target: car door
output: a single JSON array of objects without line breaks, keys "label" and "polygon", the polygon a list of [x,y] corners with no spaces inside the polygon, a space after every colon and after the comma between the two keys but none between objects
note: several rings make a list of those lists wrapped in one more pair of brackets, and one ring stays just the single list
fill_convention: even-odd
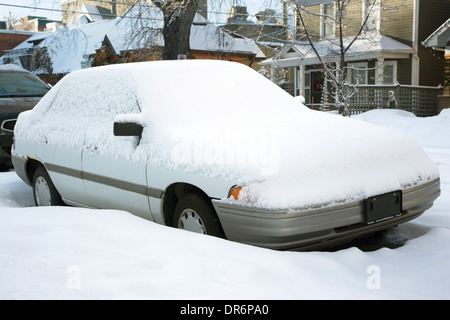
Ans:
[{"label": "car door", "polygon": [[74,205],[86,205],[86,195],[83,182],[81,178],[82,173],[81,162],[82,146],[73,146],[67,147],[51,143],[51,139],[47,138],[40,143],[36,145],[36,153],[38,157],[43,163],[49,174],[53,183],[61,196],[67,204]]},{"label": "car door", "polygon": [[141,112],[137,102],[129,102],[114,108],[109,108],[96,115],[102,114],[91,125],[86,128],[86,141],[82,153],[82,159],[83,179],[89,205],[96,208],[124,210],[147,219],[153,220],[146,191],[147,180],[146,175],[146,158],[138,157],[137,150],[140,141],[138,137],[120,136],[114,136],[113,127],[116,116],[123,114],[137,114]]},{"label": "car door", "polygon": [[45,98],[44,104],[35,111],[37,118],[42,120],[33,123],[33,131],[36,135],[34,141],[36,157],[46,168],[54,185],[65,202],[71,205],[85,205],[86,200],[84,186],[82,179],[82,173],[81,158],[84,142],[85,130],[82,119],[83,109],[72,107],[70,98],[75,98],[69,85],[65,86],[60,86],[51,91]]}]

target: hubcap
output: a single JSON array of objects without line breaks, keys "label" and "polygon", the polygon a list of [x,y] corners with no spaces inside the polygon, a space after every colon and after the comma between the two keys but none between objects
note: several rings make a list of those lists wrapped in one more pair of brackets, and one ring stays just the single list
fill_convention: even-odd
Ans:
[{"label": "hubcap", "polygon": [[51,206],[51,197],[50,188],[47,182],[43,177],[39,176],[36,181],[35,186],[35,193],[36,201],[38,206]]},{"label": "hubcap", "polygon": [[185,209],[180,216],[178,223],[178,228],[194,232],[203,234],[207,234],[206,229],[203,222],[201,218],[197,213],[197,212],[191,209]]}]

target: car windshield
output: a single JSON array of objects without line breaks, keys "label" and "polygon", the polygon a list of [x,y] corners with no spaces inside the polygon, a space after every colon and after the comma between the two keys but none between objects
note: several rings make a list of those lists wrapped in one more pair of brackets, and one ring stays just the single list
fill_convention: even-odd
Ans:
[{"label": "car windshield", "polygon": [[33,75],[29,73],[18,71],[7,71],[3,72],[0,72],[0,97],[42,97],[48,92],[49,88],[40,80]]}]

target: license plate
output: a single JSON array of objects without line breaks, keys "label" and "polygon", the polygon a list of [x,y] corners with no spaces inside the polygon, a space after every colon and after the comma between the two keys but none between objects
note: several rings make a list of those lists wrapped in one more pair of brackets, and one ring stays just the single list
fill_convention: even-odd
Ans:
[{"label": "license plate", "polygon": [[401,214],[402,210],[402,194],[401,190],[388,193],[371,197],[365,200],[365,219],[367,224],[369,224],[392,218]]}]

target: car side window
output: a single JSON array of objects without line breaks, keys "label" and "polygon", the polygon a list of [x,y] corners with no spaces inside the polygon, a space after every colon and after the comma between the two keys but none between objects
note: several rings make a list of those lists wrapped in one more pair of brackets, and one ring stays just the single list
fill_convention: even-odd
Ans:
[{"label": "car side window", "polygon": [[105,72],[99,72],[96,67],[80,72],[75,72],[66,76],[42,99],[40,104],[33,111],[36,116],[33,124],[34,132],[41,135],[38,140],[50,144],[65,147],[91,148],[101,150],[106,153],[111,153],[114,149],[112,130],[114,119],[118,114],[125,114],[140,113],[140,109],[136,99],[136,94],[128,75],[116,69],[111,70],[105,79]]}]

